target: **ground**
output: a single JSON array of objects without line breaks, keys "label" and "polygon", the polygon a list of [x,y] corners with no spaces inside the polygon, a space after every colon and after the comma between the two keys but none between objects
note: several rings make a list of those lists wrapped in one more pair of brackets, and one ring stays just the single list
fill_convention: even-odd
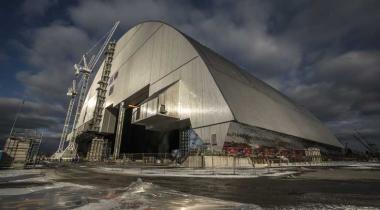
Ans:
[{"label": "ground", "polygon": [[[6,170],[0,171],[0,209],[129,209],[380,209],[380,164],[356,163],[348,166],[330,167],[299,167],[272,169],[253,169],[241,171],[237,170],[232,178],[227,178],[227,170],[187,170],[181,175],[178,169],[166,169],[163,176],[163,169],[144,168],[143,170],[115,168],[79,165],[52,169],[14,170]],[[197,173],[202,177],[196,177]]]}]

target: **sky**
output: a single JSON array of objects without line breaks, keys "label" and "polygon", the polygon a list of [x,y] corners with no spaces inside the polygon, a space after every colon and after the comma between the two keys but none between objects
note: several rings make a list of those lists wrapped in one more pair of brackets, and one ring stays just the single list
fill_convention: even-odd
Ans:
[{"label": "sky", "polygon": [[354,130],[358,130],[367,140],[380,145],[380,0],[343,0],[321,1],[298,0],[294,1],[268,0],[263,1],[247,0],[198,0],[194,1],[170,0],[60,0],[15,0],[0,2],[0,83],[0,147],[9,134],[12,123],[21,101],[25,99],[16,127],[39,129],[44,131],[43,151],[53,151],[57,147],[68,103],[66,92],[73,77],[73,64],[79,61],[81,55],[109,30],[117,19],[121,21],[114,38],[118,38],[139,22],[150,20],[160,20],[172,25],[220,54],[288,96],[299,105],[309,110],[327,126],[328,126],[339,139],[355,150],[363,149],[352,137]]}]

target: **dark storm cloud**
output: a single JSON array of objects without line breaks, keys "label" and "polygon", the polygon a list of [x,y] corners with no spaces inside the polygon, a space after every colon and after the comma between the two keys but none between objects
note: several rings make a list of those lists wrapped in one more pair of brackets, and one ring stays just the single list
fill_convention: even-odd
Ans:
[{"label": "dark storm cloud", "polygon": [[[86,28],[91,31],[97,31],[100,25],[106,26],[117,20],[121,20],[121,26],[124,31],[141,21],[155,19],[167,21],[208,46],[226,55],[241,64],[255,69],[255,73],[264,78],[269,80],[284,73],[284,71],[290,71],[298,66],[301,56],[298,46],[294,43],[282,37],[271,36],[267,29],[267,23],[271,13],[274,12],[269,4],[258,1],[239,1],[237,4],[230,1],[212,1],[212,8],[197,8],[188,2],[170,1],[144,1],[134,0],[130,1],[116,0],[107,2],[103,1],[81,1],[80,5],[70,9],[70,14],[74,22],[80,26]],[[96,15],[101,13],[103,16]]]},{"label": "dark storm cloud", "polygon": [[0,50],[0,62],[5,60],[9,59],[9,56],[5,53]]},{"label": "dark storm cloud", "polygon": [[308,109],[313,113],[318,113],[318,118],[326,122],[337,119],[344,116],[351,108],[351,98],[357,97],[359,93],[351,90],[342,88],[336,89],[330,84],[321,82],[313,85],[297,85],[296,87],[292,87],[286,90],[287,94],[292,98],[296,99],[298,103],[304,106]]},{"label": "dark storm cloud", "polygon": [[44,15],[47,10],[52,6],[56,4],[58,0],[25,0],[21,7],[22,12],[29,16],[39,16]]},{"label": "dark storm cloud", "polygon": [[24,50],[26,62],[38,71],[19,71],[16,76],[26,87],[26,94],[33,96],[34,99],[45,101],[55,102],[63,99],[68,86],[73,78],[73,63],[78,62],[82,52],[84,52],[90,42],[86,32],[78,28],[53,22],[51,25],[33,30],[32,35],[31,46],[24,46]]},{"label": "dark storm cloud", "polygon": [[[351,136],[355,128],[372,141],[380,142],[379,122],[380,84],[377,80],[380,74],[380,58],[379,53],[380,43],[377,38],[380,34],[380,26],[376,23],[380,22],[380,1],[369,1],[298,1],[295,6],[291,4],[282,4],[279,8],[279,12],[275,13],[273,17],[274,26],[280,24],[285,25],[278,30],[274,30],[276,34],[286,37],[290,40],[297,41],[302,49],[302,61],[294,75],[290,76],[283,90],[298,102],[309,109],[332,128],[334,132],[344,139]],[[283,15],[282,11],[289,15]]]},{"label": "dark storm cloud", "polygon": [[[59,132],[62,126],[61,122],[65,111],[62,105],[54,105],[46,103],[38,103],[26,101],[22,105],[22,100],[14,98],[0,98],[0,114],[1,118],[0,125],[0,145],[4,144],[4,141],[8,136],[14,121],[17,113],[19,112],[18,118],[16,122],[15,127],[19,128],[34,129],[40,129],[45,130],[45,136],[50,137],[55,137],[57,140],[57,135],[55,133]],[[55,140],[50,140],[55,142]]]},{"label": "dark storm cloud", "polygon": [[[251,1],[245,0],[237,1],[219,0],[194,3],[190,1],[120,0],[103,1],[99,0],[82,0],[73,5],[61,7],[66,17],[54,17],[41,27],[27,29],[28,33],[27,41],[17,43],[22,50],[25,61],[31,68],[18,71],[17,78],[25,87],[26,94],[34,103],[53,107],[60,103],[64,108],[67,104],[65,93],[73,75],[72,66],[86,49],[109,29],[115,20],[120,20],[121,24],[118,33],[118,37],[138,22],[154,19],[166,21],[244,68],[286,94],[313,113],[330,127],[336,133],[343,138],[351,135],[354,129],[358,129],[368,138],[374,141],[380,141],[379,123],[380,107],[380,86],[378,81],[380,61],[380,2],[375,0],[351,1],[344,0],[324,1]],[[54,113],[26,114],[27,118],[34,121],[36,125],[49,127],[49,139],[58,136],[64,113],[61,109],[60,114]],[[55,2],[40,0],[42,4],[25,6],[35,1],[27,1],[20,7],[26,16],[44,15],[49,9],[54,8]],[[56,120],[55,126],[50,125]]]},{"label": "dark storm cloud", "polygon": [[[379,47],[379,43],[374,43],[373,41],[378,33],[376,24],[380,19],[380,15],[379,10],[380,2],[376,0],[352,1],[338,0],[332,1],[293,1],[281,2],[275,5],[277,12],[272,14],[272,24],[275,29],[280,27],[279,33],[284,35],[300,43],[304,49],[313,50],[320,50],[331,49],[337,47],[346,49],[352,47],[363,47],[363,45],[372,46],[375,44]],[[327,47],[325,44],[329,44]]]},{"label": "dark storm cloud", "polygon": [[[73,64],[78,61],[81,55],[89,45],[90,40],[86,32],[79,28],[61,23],[55,22],[48,26],[38,28],[31,30],[31,36],[30,43],[23,44],[17,42],[18,47],[24,54],[25,61],[31,68],[31,70],[26,70],[18,71],[15,76],[22,83],[25,88],[26,103],[23,108],[16,126],[20,128],[45,129],[44,142],[51,147],[45,147],[51,149],[52,145],[57,145],[60,133],[62,129],[67,105],[66,91],[73,78]],[[0,98],[0,110],[6,113],[1,117],[5,119],[0,124],[0,132],[3,137],[8,135],[11,123],[16,112],[17,100],[10,98]],[[45,141],[49,138],[49,142]]]},{"label": "dark storm cloud", "polygon": [[380,51],[374,51],[368,50],[366,51],[352,51],[346,52],[335,57],[323,58],[319,61],[313,66],[314,70],[310,72],[310,78],[316,82],[323,81],[333,83],[338,86],[362,90],[363,91],[380,91],[379,79],[375,76],[380,75]]}]

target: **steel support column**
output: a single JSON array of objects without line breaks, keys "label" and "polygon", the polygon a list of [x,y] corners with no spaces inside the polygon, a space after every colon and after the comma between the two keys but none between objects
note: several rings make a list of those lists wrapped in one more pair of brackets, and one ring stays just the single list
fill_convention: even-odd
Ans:
[{"label": "steel support column", "polygon": [[116,133],[115,140],[113,156],[115,160],[116,159],[119,157],[121,141],[122,139],[122,135],[124,120],[126,107],[125,109],[125,104],[126,103],[122,102],[120,104],[118,117]]}]

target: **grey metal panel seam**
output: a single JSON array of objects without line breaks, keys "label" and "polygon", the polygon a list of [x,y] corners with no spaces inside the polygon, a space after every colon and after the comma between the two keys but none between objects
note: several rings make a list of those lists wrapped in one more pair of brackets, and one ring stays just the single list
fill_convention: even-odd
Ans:
[{"label": "grey metal panel seam", "polygon": [[124,62],[120,64],[118,69],[114,70],[117,71],[132,57],[133,57],[134,54],[138,51],[139,51],[140,48],[143,47],[146,42],[160,29],[163,25],[163,24],[159,26],[145,41],[131,54],[128,58],[124,60]]},{"label": "grey metal panel seam", "polygon": [[190,43],[194,48],[200,55],[203,55],[202,57],[202,61],[203,60],[207,67],[207,69],[210,73],[215,83],[223,97],[223,98],[228,106],[229,109],[235,121],[237,118],[236,119],[235,115],[231,109],[230,106],[229,102],[227,101],[225,96],[223,92],[221,90],[218,83],[216,81],[214,77],[214,76],[209,69],[212,64],[211,65],[207,58],[200,49],[199,51],[198,48],[195,46],[194,45],[189,39],[192,39],[190,38],[185,35],[185,38],[189,40]]},{"label": "grey metal panel seam", "polygon": [[156,83],[160,81],[172,73],[180,69],[181,68],[194,60],[200,56],[196,56],[187,61],[183,64],[176,68],[171,71],[157,80],[151,83],[150,85],[154,85]]}]

